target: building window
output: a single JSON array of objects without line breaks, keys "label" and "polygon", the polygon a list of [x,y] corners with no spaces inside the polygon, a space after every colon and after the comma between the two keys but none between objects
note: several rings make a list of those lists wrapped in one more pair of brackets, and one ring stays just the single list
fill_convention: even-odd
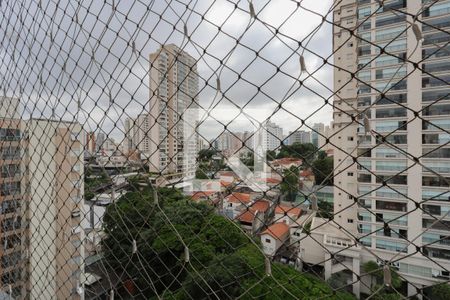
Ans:
[{"label": "building window", "polygon": [[269,239],[265,239],[266,244],[267,243],[271,243],[271,240]]},{"label": "building window", "polygon": [[348,172],[347,175],[349,176],[353,176],[355,174],[352,172]]},{"label": "building window", "polygon": [[354,223],[354,220],[352,219],[347,219],[347,222],[350,223]]}]

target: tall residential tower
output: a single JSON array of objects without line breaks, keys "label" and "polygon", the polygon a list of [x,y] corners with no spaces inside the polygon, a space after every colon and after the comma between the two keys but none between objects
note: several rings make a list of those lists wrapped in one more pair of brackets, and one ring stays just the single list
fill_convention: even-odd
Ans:
[{"label": "tall residential tower", "polygon": [[[450,148],[447,143],[450,139],[450,87],[450,57],[449,53],[450,1],[404,0],[385,1],[380,7],[380,1],[360,0],[343,0],[335,7],[333,38],[335,71],[334,76],[334,131],[337,135],[331,140],[338,146],[334,149],[335,175],[334,205],[336,214],[334,221],[359,239],[362,244],[373,252],[375,256],[366,251],[361,252],[361,261],[374,260],[387,261],[397,254],[394,266],[410,284],[408,290],[410,295],[414,294],[416,288],[449,278],[450,262],[450,216],[445,216],[450,209],[450,196],[448,182],[450,175]],[[444,216],[444,221],[433,222]],[[420,32],[414,32],[412,23]],[[411,17],[418,15],[418,22]]]},{"label": "tall residential tower", "polygon": [[195,125],[197,120],[186,120],[186,116],[192,114],[186,113],[186,109],[196,109],[199,89],[199,80],[197,70],[196,61],[191,55],[174,45],[170,44],[163,46],[150,56],[150,107],[149,112],[150,144],[150,172],[155,172],[180,177],[184,174],[195,175],[195,161],[184,161],[186,150],[195,153],[196,149],[197,137],[191,137],[188,142],[184,140],[185,124]]}]

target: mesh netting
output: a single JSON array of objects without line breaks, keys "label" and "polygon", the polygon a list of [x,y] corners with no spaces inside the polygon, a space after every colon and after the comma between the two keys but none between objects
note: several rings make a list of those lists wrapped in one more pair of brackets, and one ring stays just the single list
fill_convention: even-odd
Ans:
[{"label": "mesh netting", "polygon": [[4,0],[0,2],[0,156],[1,285],[0,298],[11,299],[321,299],[450,299],[450,189],[450,0],[340,0],[182,1]]}]

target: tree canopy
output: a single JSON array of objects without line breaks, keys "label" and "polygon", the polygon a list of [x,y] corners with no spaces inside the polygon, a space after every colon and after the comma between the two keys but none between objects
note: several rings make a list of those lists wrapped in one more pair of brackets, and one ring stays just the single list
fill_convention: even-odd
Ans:
[{"label": "tree canopy", "polygon": [[309,143],[295,143],[291,145],[282,145],[279,152],[276,158],[280,158],[291,157],[303,159],[304,165],[309,165],[314,159],[316,155],[317,149],[313,144]]},{"label": "tree canopy", "polygon": [[316,184],[321,185],[333,185],[333,158],[331,157],[323,157],[325,158],[315,160],[312,165],[312,169],[315,176],[315,178]]},{"label": "tree canopy", "polygon": [[280,189],[283,194],[286,198],[287,201],[295,201],[296,196],[300,188],[299,187],[299,168],[294,166],[292,166],[288,169],[283,170],[283,179],[280,185]]}]

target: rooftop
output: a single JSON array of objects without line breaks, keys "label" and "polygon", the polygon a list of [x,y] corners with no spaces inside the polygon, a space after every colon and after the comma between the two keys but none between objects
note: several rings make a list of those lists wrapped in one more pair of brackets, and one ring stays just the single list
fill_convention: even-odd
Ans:
[{"label": "rooftop", "polygon": [[274,238],[279,239],[281,240],[289,231],[289,227],[286,223],[282,222],[281,222],[270,225],[264,232],[263,230],[262,235],[267,234],[271,235]]},{"label": "rooftop", "polygon": [[250,194],[244,193],[233,192],[233,193],[229,195],[225,198],[228,202],[237,203],[248,203],[252,200],[250,200],[251,196]]},{"label": "rooftop", "polygon": [[238,216],[236,219],[242,222],[251,223],[252,223],[255,217],[255,215],[254,211],[248,210]]},{"label": "rooftop", "polygon": [[299,217],[301,215],[302,211],[300,208],[296,207],[291,207],[283,205],[277,205],[275,209],[275,213],[278,214],[282,214]]},{"label": "rooftop", "polygon": [[199,199],[208,197],[217,193],[218,192],[212,191],[197,191],[199,192],[195,192],[191,197],[192,200],[199,200]]},{"label": "rooftop", "polygon": [[254,202],[249,208],[249,210],[255,211],[259,211],[266,212],[269,208],[270,207],[270,203],[268,201],[264,200],[261,199]]},{"label": "rooftop", "polygon": [[276,159],[271,162],[273,164],[285,165],[294,164],[301,164],[303,159],[295,158],[289,157],[291,158],[284,158]]}]

